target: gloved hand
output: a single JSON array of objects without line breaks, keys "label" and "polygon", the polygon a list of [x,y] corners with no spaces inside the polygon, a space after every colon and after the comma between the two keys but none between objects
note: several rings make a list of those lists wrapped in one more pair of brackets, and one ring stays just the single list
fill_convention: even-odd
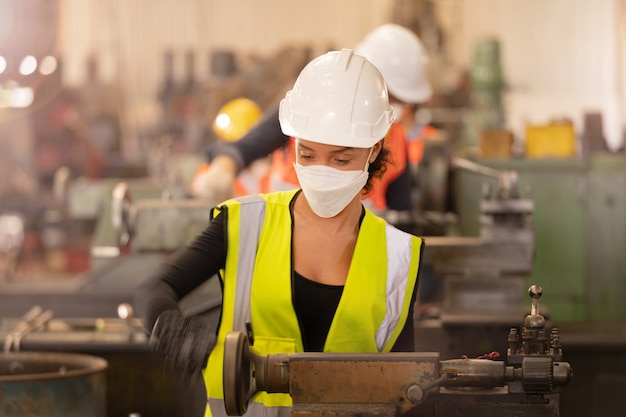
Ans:
[{"label": "gloved hand", "polygon": [[207,363],[208,356],[216,342],[215,330],[204,317],[191,315],[185,316],[178,310],[167,310],[159,315],[151,334],[150,341],[151,348],[161,359],[166,367],[182,374],[183,380],[190,382],[196,382]]},{"label": "gloved hand", "polygon": [[228,156],[219,155],[209,164],[204,164],[199,167],[194,176],[191,182],[190,189],[191,194],[196,197],[213,198],[222,200],[232,197],[233,193],[233,185],[237,171],[236,163]]}]

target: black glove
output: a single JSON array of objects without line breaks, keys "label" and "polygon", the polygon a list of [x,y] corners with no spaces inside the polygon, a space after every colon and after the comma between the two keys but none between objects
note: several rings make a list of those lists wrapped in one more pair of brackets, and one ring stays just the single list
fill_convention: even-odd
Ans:
[{"label": "black glove", "polygon": [[154,326],[150,339],[151,348],[161,359],[166,367],[182,374],[183,380],[189,382],[196,382],[207,363],[208,357],[216,342],[215,330],[204,317],[191,315],[185,316],[178,310],[168,310],[160,314]]}]

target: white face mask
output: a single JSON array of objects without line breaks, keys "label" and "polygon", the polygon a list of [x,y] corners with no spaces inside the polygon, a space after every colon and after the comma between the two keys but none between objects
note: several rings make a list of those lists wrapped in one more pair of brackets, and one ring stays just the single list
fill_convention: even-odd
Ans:
[{"label": "white face mask", "polygon": [[335,216],[345,208],[364,187],[369,176],[368,169],[372,148],[370,150],[364,170],[351,170],[347,171],[341,170],[325,165],[314,165],[304,166],[296,162],[294,164],[299,183],[308,202],[313,211],[319,216],[323,218],[330,218]]}]

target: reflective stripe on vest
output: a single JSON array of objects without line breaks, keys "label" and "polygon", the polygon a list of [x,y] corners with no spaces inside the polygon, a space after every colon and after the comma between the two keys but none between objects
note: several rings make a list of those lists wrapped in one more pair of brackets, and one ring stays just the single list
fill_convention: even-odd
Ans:
[{"label": "reflective stripe on vest", "polygon": [[[251,195],[238,199],[240,204],[239,225],[239,237],[237,271],[237,280],[235,294],[235,306],[240,306],[241,308],[234,308],[232,328],[235,331],[246,331],[245,323],[250,321],[249,297],[255,260],[255,256],[262,227],[264,223],[265,213],[265,206],[263,198],[258,195]],[[262,203],[260,204],[250,204],[252,203]]]},{"label": "reflective stripe on vest", "polygon": [[[394,330],[398,328],[398,323],[402,316],[402,308],[406,303],[406,296],[412,297],[412,293],[406,292],[411,266],[411,254],[412,236],[397,229],[387,223],[386,228],[387,254],[388,258],[387,269],[386,313],[385,318],[381,324],[376,334],[377,345],[380,352],[388,345]],[[394,339],[394,343],[397,338],[398,334]],[[402,325],[398,330],[402,330]],[[405,248],[409,248],[408,252]],[[389,346],[389,350],[393,346]]]},{"label": "reflective stripe on vest", "polygon": [[[253,196],[228,203],[228,252],[236,250],[236,262],[228,259],[224,279],[224,303],[217,345],[211,355],[207,369],[220,374],[211,376],[205,371],[205,382],[210,395],[209,402],[213,416],[224,415],[223,390],[221,383],[224,338],[230,329],[245,331],[245,322],[252,318],[255,340],[253,348],[259,355],[303,351],[299,327],[291,299],[291,250],[285,250],[291,243],[291,220],[289,204],[296,192],[273,193],[252,201]],[[389,352],[406,322],[417,274],[421,240],[394,228],[366,210],[343,294],[328,335],[324,351],[367,352]],[[256,393],[249,407],[263,406],[264,415],[274,415],[290,408],[291,400],[287,394]],[[270,300],[271,305],[251,301],[251,296],[262,301]],[[364,317],[363,305],[369,307]],[[261,203],[264,197],[268,203]]]}]

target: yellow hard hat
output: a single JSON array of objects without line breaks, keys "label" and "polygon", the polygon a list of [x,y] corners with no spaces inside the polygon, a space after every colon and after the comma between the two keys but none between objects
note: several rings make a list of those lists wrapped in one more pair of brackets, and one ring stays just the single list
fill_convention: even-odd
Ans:
[{"label": "yellow hard hat", "polygon": [[245,98],[236,98],[226,103],[219,111],[213,123],[213,131],[222,139],[228,141],[236,141],[246,134],[251,127],[257,123],[262,116],[262,112],[259,106],[252,100]]}]

